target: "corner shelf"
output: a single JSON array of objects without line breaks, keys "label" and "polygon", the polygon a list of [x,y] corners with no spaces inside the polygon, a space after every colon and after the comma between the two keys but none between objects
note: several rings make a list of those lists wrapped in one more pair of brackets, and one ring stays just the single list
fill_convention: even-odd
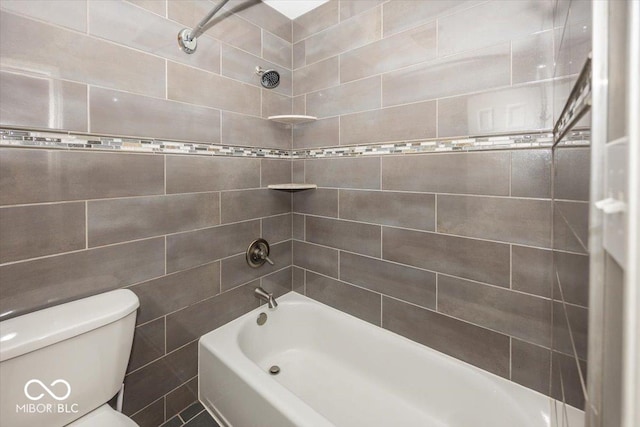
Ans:
[{"label": "corner shelf", "polygon": [[301,115],[277,115],[273,116],[269,116],[268,119],[269,120],[292,125],[309,122],[318,120],[317,117],[313,116]]},{"label": "corner shelf", "polygon": [[299,190],[316,189],[317,185],[313,184],[291,183],[286,183],[284,184],[276,184],[268,185],[267,189],[279,190],[294,191]]}]

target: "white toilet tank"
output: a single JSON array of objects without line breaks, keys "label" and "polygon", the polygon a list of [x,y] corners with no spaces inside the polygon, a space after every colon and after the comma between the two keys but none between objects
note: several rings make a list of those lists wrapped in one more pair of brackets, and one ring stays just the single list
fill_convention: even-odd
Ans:
[{"label": "white toilet tank", "polygon": [[0,322],[0,425],[13,427],[64,426],[106,403],[118,392],[124,378],[130,354],[135,326],[136,310],[140,303],[134,293],[128,290],[116,290],[49,308]]}]

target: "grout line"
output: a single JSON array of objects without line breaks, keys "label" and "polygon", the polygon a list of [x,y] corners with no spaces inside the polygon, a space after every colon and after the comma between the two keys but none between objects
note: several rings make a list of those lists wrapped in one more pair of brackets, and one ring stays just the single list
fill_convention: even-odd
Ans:
[{"label": "grout line", "polygon": [[509,197],[513,196],[512,190],[513,174],[513,153],[511,150],[509,153]]},{"label": "grout line", "polygon": [[509,271],[510,275],[509,280],[509,289],[513,289],[513,244],[509,244]]},{"label": "grout line", "polygon": [[513,337],[509,335],[509,380],[512,380],[512,374],[513,358],[512,343]]},{"label": "grout line", "polygon": [[86,201],[84,202],[85,206],[85,249],[88,249],[89,237],[88,218],[88,201]]},{"label": "grout line", "polygon": [[438,312],[439,312],[438,305],[438,292],[439,278],[440,274],[436,272],[435,277],[435,311]]},{"label": "grout line", "polygon": [[86,84],[86,89],[87,115],[87,132],[90,133],[91,131],[91,98],[90,94],[91,90],[91,86],[90,84]]}]

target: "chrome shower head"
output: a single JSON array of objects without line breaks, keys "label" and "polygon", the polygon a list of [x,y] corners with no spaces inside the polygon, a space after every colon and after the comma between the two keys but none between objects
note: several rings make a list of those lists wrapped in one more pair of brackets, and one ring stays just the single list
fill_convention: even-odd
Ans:
[{"label": "chrome shower head", "polygon": [[278,86],[280,82],[280,77],[279,73],[275,70],[263,70],[259,65],[256,69],[256,74],[260,75],[261,85],[265,88],[272,89]]}]

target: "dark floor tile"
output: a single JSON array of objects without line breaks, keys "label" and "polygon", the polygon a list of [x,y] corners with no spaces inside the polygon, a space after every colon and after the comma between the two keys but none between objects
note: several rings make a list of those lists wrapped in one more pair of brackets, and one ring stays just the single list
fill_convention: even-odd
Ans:
[{"label": "dark floor tile", "polygon": [[160,426],[161,427],[181,427],[183,424],[181,419],[177,415],[172,418]]},{"label": "dark floor tile", "polygon": [[166,416],[171,417],[177,414],[198,400],[198,378],[196,377],[172,391],[166,395]]},{"label": "dark floor tile", "polygon": [[206,410],[198,415],[190,421],[183,426],[185,427],[221,427]]},{"label": "dark floor tile", "polygon": [[196,402],[191,405],[185,409],[179,414],[183,421],[187,422],[204,410],[204,408],[200,402]]}]

